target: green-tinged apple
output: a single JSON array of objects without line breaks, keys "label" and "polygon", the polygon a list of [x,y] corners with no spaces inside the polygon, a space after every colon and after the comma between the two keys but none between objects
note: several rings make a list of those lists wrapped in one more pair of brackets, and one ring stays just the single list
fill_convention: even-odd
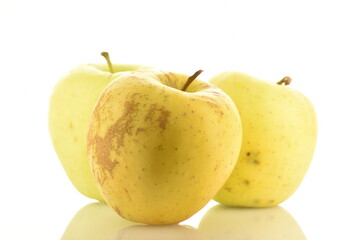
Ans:
[{"label": "green-tinged apple", "polygon": [[52,141],[56,152],[69,178],[78,191],[88,197],[102,201],[103,200],[97,188],[90,171],[89,162],[87,154],[87,134],[90,116],[94,106],[103,89],[114,79],[126,72],[143,68],[145,66],[135,65],[129,65],[111,64],[108,54],[105,52],[101,54],[106,58],[108,64],[88,64],[79,66],[71,71],[58,82],[54,89],[50,100],[49,113],[49,128]]},{"label": "green-tinged apple", "polygon": [[203,217],[200,222],[198,229],[208,240],[230,240],[235,239],[274,240],[306,240],[306,237],[296,221],[286,210],[279,206],[264,208],[235,208],[220,204],[211,208]]},{"label": "green-tinged apple", "polygon": [[68,225],[62,236],[61,240],[79,240],[83,239],[90,240],[108,240],[116,236],[120,230],[129,226],[138,224],[125,219],[120,216],[111,208],[104,203],[99,202],[95,202],[88,205],[84,207],[76,214]]},{"label": "green-tinged apple", "polygon": [[88,138],[88,151],[92,173],[101,193],[107,204],[115,209],[120,215],[129,220],[142,223],[158,225],[178,223],[190,217],[203,207],[223,185],[232,171],[239,155],[242,136],[241,121],[235,105],[229,96],[213,85],[196,79],[201,70],[191,76],[159,70],[148,69],[137,71],[122,75],[106,87],[95,106],[90,122]]},{"label": "green-tinged apple", "polygon": [[288,199],[296,190],[302,181],[311,162],[315,148],[317,135],[317,126],[316,115],[312,104],[304,95],[288,86],[291,79],[286,77],[277,83],[266,82],[240,72],[229,71],[214,76],[209,81],[220,88],[231,97],[236,105],[241,116],[243,131],[243,140],[238,161],[231,175],[223,187],[215,196],[215,200],[226,205],[252,207],[267,207],[276,205]]}]

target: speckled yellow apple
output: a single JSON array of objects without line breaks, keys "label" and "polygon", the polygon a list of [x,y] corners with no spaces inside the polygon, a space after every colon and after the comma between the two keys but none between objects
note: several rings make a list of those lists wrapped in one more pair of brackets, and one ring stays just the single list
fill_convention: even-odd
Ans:
[{"label": "speckled yellow apple", "polygon": [[157,225],[177,223],[190,217],[203,207],[216,193],[226,181],[236,163],[240,149],[242,133],[240,117],[235,105],[229,96],[213,85],[194,78],[202,71],[195,72],[191,77],[181,74],[157,70],[143,70],[126,74],[118,78],[105,88],[95,107],[91,118],[88,137],[88,152],[92,171],[101,193],[108,205],[112,207],[123,217],[132,221]]},{"label": "speckled yellow apple", "polygon": [[208,210],[201,220],[198,229],[208,240],[246,239],[263,240],[306,240],[306,237],[295,219],[283,208],[279,206],[264,208],[235,208],[219,204]]},{"label": "speckled yellow apple", "polygon": [[267,207],[276,205],[284,201],[292,195],[298,187],[304,177],[311,162],[316,145],[317,125],[315,112],[311,103],[304,95],[288,86],[291,80],[288,76],[276,83],[261,80],[239,72],[230,71],[222,73],[213,77],[209,81],[220,88],[230,96],[236,105],[241,116],[243,131],[243,140],[238,161],[230,177],[214,199],[223,204],[234,206],[257,207]]},{"label": "speckled yellow apple", "polygon": [[103,201],[91,174],[89,164],[86,147],[87,143],[87,133],[91,113],[94,106],[103,89],[113,80],[125,72],[145,67],[137,65],[129,65],[111,64],[110,60],[107,53],[102,53],[106,58],[109,64],[88,64],[79,66],[71,71],[58,82],[54,89],[50,100],[49,113],[49,128],[52,141],[56,152],[69,178],[78,191],[84,195],[91,198]]}]

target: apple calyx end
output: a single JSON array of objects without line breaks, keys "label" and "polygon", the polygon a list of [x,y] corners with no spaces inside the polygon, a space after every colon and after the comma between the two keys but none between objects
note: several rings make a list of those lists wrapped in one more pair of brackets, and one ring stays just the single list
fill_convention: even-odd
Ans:
[{"label": "apple calyx end", "polygon": [[186,90],[191,83],[204,71],[200,69],[200,70],[197,71],[187,79],[187,81],[182,88],[181,91],[186,91]]},{"label": "apple calyx end", "polygon": [[279,85],[283,85],[281,84],[288,85],[290,84],[292,80],[289,76],[286,76],[283,78],[278,82],[276,83]]},{"label": "apple calyx end", "polygon": [[110,73],[114,73],[113,70],[112,64],[110,58],[110,56],[108,52],[101,52],[101,56],[102,56],[106,59],[109,69]]}]

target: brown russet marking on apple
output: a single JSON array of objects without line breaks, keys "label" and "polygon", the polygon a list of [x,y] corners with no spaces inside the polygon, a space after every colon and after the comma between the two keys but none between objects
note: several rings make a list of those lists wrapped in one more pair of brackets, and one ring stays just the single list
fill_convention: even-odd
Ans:
[{"label": "brown russet marking on apple", "polygon": [[142,132],[146,131],[146,129],[144,128],[137,128],[136,131],[135,135],[137,135]]},{"label": "brown russet marking on apple", "polygon": [[250,185],[250,181],[246,179],[244,179],[243,182],[245,185]]},{"label": "brown russet marking on apple", "polygon": [[95,136],[94,140],[93,140],[96,145],[97,163],[103,170],[101,175],[102,176],[98,175],[96,177],[102,185],[103,184],[107,178],[107,173],[106,175],[105,169],[112,177],[112,172],[115,167],[118,163],[117,161],[112,161],[109,159],[109,155],[106,149],[107,149],[112,146],[111,145],[111,141],[106,141],[106,137],[105,139],[98,137],[100,136]]},{"label": "brown russet marking on apple", "polygon": [[232,188],[230,187],[225,187],[224,189],[229,192],[233,191],[232,190]]},{"label": "brown russet marking on apple", "polygon": [[[169,121],[168,119],[169,119],[171,112],[167,110],[162,106],[158,106],[156,103],[151,105],[146,115],[144,120],[146,121],[150,121],[155,126],[157,126],[163,130],[165,130],[167,125]],[[160,115],[157,117],[156,119],[156,115]]]},{"label": "brown russet marking on apple", "polygon": [[[121,154],[122,147],[124,146],[124,140],[126,135],[132,135],[132,131],[133,127],[132,124],[134,120],[138,106],[138,103],[135,102],[135,98],[136,94],[132,94],[130,101],[125,102],[123,107],[124,111],[122,115],[108,130],[104,138],[102,138],[97,135],[93,139],[89,139],[89,144],[96,146],[97,163],[102,169],[102,176],[97,176],[98,180],[102,183],[107,179],[107,175],[105,174],[105,170],[113,177],[112,173],[115,166],[120,163],[116,160],[112,161],[110,158],[110,149],[116,149],[117,154]],[[94,115],[100,115],[98,109],[94,111]],[[117,147],[111,147],[115,143]]]},{"label": "brown russet marking on apple", "polygon": [[116,121],[114,125],[110,127],[106,135],[109,135],[111,138],[116,140],[118,146],[117,149],[120,147],[124,146],[124,140],[126,135],[132,135],[132,131],[131,131],[133,127],[132,124],[134,120],[134,114],[137,108],[138,104],[138,103],[135,102],[133,98],[132,97],[131,101],[126,101],[124,104],[124,112],[122,116]]},{"label": "brown russet marking on apple", "polygon": [[170,115],[170,112],[166,110],[162,109],[158,110],[161,111],[161,115],[158,119],[160,129],[161,127],[164,130],[165,129],[167,124],[168,124],[168,119]]},{"label": "brown russet marking on apple", "polygon": [[174,74],[170,72],[165,73],[164,75],[166,78],[167,83],[165,85],[169,86],[173,88],[177,89],[177,84],[178,80]]},{"label": "brown russet marking on apple", "polygon": [[[224,113],[221,109],[219,105],[215,102],[212,101],[212,100],[209,100],[205,101],[210,107],[214,109],[215,113],[217,113],[221,118],[224,114]],[[227,107],[227,104],[226,105]]]},{"label": "brown russet marking on apple", "polygon": [[69,128],[72,129],[73,129],[73,123],[71,121],[69,124]]}]

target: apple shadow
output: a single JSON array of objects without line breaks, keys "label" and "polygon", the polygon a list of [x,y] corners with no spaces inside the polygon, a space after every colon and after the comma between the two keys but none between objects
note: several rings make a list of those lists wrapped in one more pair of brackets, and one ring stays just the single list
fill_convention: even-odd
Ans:
[{"label": "apple shadow", "polygon": [[210,240],[239,240],[243,239],[262,240],[286,240],[306,240],[306,237],[294,218],[283,208],[279,206],[264,208],[241,208],[231,207],[219,204],[208,210],[201,220],[198,228],[201,233]]},{"label": "apple shadow", "polygon": [[165,239],[180,240],[206,240],[206,238],[196,229],[190,226],[176,224],[159,226],[151,225],[146,225],[126,220],[117,214],[112,208],[101,202],[94,202],[80,209],[72,219],[65,230],[61,239],[64,240],[78,240],[82,239],[91,240],[131,240],[137,239],[146,240],[160,240]]},{"label": "apple shadow", "polygon": [[64,240],[80,240],[78,239],[95,240],[110,239],[120,230],[129,226],[134,225],[139,225],[139,223],[132,222],[125,219],[120,216],[111,208],[104,203],[99,202],[95,202],[85,206],[77,212],[70,222],[65,230],[61,239]]},{"label": "apple shadow", "polygon": [[124,228],[117,233],[115,237],[109,240],[133,240],[137,239],[146,240],[169,240],[167,239],[176,240],[206,240],[206,238],[196,229],[190,226],[174,224],[172,225],[155,226],[153,225],[145,225],[131,226]]}]

